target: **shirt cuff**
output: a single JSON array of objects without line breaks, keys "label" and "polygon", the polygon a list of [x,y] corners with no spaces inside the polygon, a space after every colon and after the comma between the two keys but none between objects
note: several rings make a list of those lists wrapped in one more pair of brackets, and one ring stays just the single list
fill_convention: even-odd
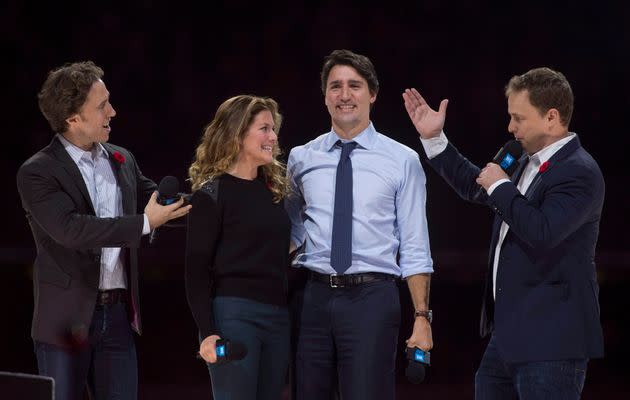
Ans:
[{"label": "shirt cuff", "polygon": [[427,139],[420,138],[422,144],[424,148],[426,154],[429,159],[431,159],[435,157],[441,153],[445,150],[448,144],[448,140],[443,130],[442,129],[439,136],[433,138]]},{"label": "shirt cuff", "polygon": [[144,220],[143,226],[142,235],[146,235],[146,234],[150,233],[150,227],[148,217],[146,214],[143,214]]},{"label": "shirt cuff", "polygon": [[505,178],[499,180],[490,186],[487,191],[488,196],[490,196],[495,189],[500,185],[506,182],[510,182],[510,180]]}]

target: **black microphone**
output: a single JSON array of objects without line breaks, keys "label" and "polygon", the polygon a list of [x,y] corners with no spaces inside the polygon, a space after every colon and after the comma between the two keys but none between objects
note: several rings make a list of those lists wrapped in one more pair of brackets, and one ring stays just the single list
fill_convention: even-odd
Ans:
[{"label": "black microphone", "polygon": [[[231,361],[240,360],[246,357],[248,352],[247,348],[243,343],[239,342],[233,342],[228,339],[218,339],[215,343],[215,352],[217,359],[215,364],[223,364],[227,363]],[[197,358],[204,360],[199,353],[197,353]]]},{"label": "black microphone", "polygon": [[430,364],[430,352],[426,352],[418,348],[412,348],[406,347],[405,351],[408,362],[405,372],[406,378],[410,383],[417,384],[423,382],[426,374],[426,369]]},{"label": "black microphone", "polygon": [[246,346],[240,342],[233,342],[227,339],[218,339],[215,344],[215,348],[217,359],[217,364],[223,364],[231,361],[244,359],[248,351]]},{"label": "black microphone", "polygon": [[[519,159],[521,158],[523,151],[521,143],[514,139],[505,143],[505,144],[497,153],[492,160],[492,162],[500,166],[503,171],[510,177],[515,172],[519,165]],[[484,188],[480,186],[475,196],[475,199],[485,192]]]},{"label": "black microphone", "polygon": [[[159,184],[158,189],[157,203],[161,205],[169,205],[175,202],[179,199],[178,195],[179,189],[179,182],[177,178],[173,176],[166,176],[162,178]],[[149,243],[153,243],[156,237],[157,227],[150,233]]]}]

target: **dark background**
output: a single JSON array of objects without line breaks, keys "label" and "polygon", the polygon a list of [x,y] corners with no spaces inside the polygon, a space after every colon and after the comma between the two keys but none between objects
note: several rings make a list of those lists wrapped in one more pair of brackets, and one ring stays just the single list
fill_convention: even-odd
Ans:
[{"label": "dark background", "polygon": [[[371,2],[327,1],[309,4],[298,1],[250,4],[242,1],[205,3],[206,10],[182,0],[166,6],[153,2],[45,3],[10,1],[0,7],[2,110],[4,126],[1,166],[8,189],[1,199],[6,220],[0,251],[0,302],[4,311],[0,332],[0,371],[35,373],[36,366],[29,335],[32,306],[31,271],[35,248],[15,188],[15,174],[21,162],[50,141],[52,134],[37,107],[36,94],[49,70],[66,62],[91,59],[102,67],[117,115],[112,122],[111,141],[133,151],[145,174],[158,182],[164,175],[174,175],[183,181],[203,126],[211,120],[218,105],[230,96],[245,93],[274,97],[285,117],[279,140],[285,152],[331,128],[320,89],[319,72],[324,57],[333,49],[347,48],[369,56],[377,68],[381,89],[371,116],[378,131],[418,150],[418,137],[404,110],[401,94],[405,88],[415,85],[435,108],[443,97],[450,99],[445,131],[462,152],[479,165],[487,162],[507,139],[508,118],[503,88],[511,76],[542,65],[562,71],[572,84],[576,100],[571,129],[579,134],[581,142],[600,164],[607,186],[597,257],[607,357],[590,362],[584,398],[622,398],[630,389],[627,361],[630,351],[625,341],[630,336],[627,268],[630,262],[627,203],[629,169],[626,165],[628,102],[629,7],[621,2],[520,2],[492,5],[477,1],[437,2]],[[435,313],[433,364],[428,381],[420,387],[405,383],[401,359],[398,392],[401,400],[431,393],[436,398],[472,398],[473,375],[486,343],[477,335],[480,298],[492,217],[488,209],[463,203],[431,169],[427,167],[428,219],[435,269],[430,302]],[[145,334],[138,341],[141,398],[208,398],[207,370],[195,359],[196,331],[185,302],[183,283],[183,232],[163,232],[157,246],[141,251],[142,287]],[[405,306],[401,341],[409,332],[411,306]],[[406,288],[402,286],[401,299],[408,304]]]}]

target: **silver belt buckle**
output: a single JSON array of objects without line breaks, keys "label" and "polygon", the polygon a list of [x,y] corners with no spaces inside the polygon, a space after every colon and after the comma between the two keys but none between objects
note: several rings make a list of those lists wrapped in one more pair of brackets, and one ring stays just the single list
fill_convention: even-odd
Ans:
[{"label": "silver belt buckle", "polygon": [[344,287],[344,285],[338,285],[338,284],[334,282],[334,277],[337,277],[338,275],[339,274],[334,273],[329,276],[329,280],[330,286],[331,288],[335,288]]}]

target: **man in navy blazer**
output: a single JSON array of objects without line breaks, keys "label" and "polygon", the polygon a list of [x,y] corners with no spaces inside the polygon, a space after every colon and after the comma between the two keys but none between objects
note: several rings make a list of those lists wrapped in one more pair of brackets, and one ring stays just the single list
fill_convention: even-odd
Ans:
[{"label": "man in navy blazer", "polygon": [[597,163],[581,145],[577,135],[568,130],[573,108],[573,92],[564,75],[548,68],[536,68],[510,80],[505,90],[510,118],[508,129],[521,144],[526,154],[511,179],[497,164],[488,163],[482,170],[469,161],[446,139],[443,128],[448,100],[443,100],[436,113],[415,89],[407,89],[403,95],[406,109],[419,134],[430,164],[463,199],[489,205],[495,215],[489,260],[489,267],[482,305],[481,334],[491,336],[475,378],[475,398],[480,399],[575,399],[581,396],[588,359],[603,356],[603,343],[594,257],[604,196],[604,181]]},{"label": "man in navy blazer", "polygon": [[[109,101],[109,93],[102,79],[103,71],[91,61],[65,65],[50,72],[38,96],[40,109],[56,134],[49,145],[28,159],[20,168],[17,175],[17,185],[37,249],[34,271],[34,305],[32,335],[40,374],[55,378],[55,398],[67,400],[81,400],[86,382],[94,399],[137,399],[137,362],[132,330],[141,333],[138,288],[138,271],[136,253],[142,235],[172,219],[186,215],[190,206],[182,207],[182,200],[166,207],[156,203],[155,183],[143,176],[132,154],[124,148],[108,144],[111,119],[117,114]],[[139,207],[146,203],[143,214]]]}]

